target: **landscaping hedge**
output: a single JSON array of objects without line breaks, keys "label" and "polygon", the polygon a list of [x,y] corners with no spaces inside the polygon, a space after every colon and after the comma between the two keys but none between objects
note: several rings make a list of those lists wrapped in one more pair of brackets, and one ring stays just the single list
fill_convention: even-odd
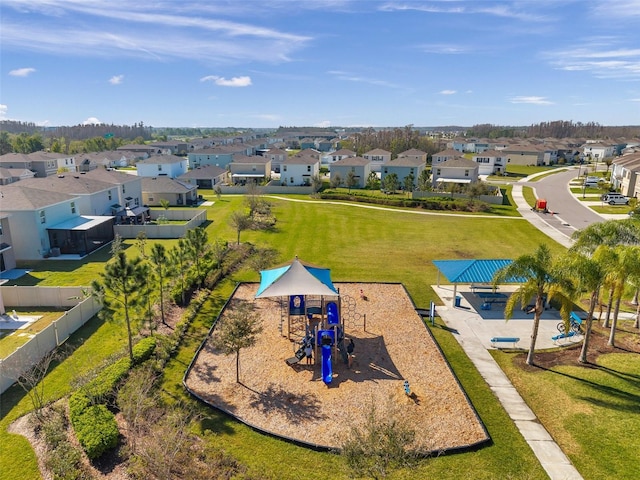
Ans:
[{"label": "landscaping hedge", "polygon": [[428,210],[445,211],[487,211],[491,208],[489,204],[477,200],[465,199],[455,199],[448,197],[433,197],[425,199],[417,199],[405,198],[398,196],[378,197],[354,193],[350,194],[329,192],[324,192],[318,195],[322,199],[347,201],[379,205],[409,208],[420,208]]},{"label": "landscaping hedge", "polygon": [[[103,404],[114,392],[121,380],[125,378],[132,366],[129,357],[123,357],[104,369],[81,389],[72,394],[69,399],[69,411],[71,423],[80,444],[90,459],[98,458],[107,451],[117,446],[119,433],[114,414]],[[156,347],[156,340],[152,337],[147,337],[138,342],[133,348],[134,365],[142,363],[151,357]]]}]

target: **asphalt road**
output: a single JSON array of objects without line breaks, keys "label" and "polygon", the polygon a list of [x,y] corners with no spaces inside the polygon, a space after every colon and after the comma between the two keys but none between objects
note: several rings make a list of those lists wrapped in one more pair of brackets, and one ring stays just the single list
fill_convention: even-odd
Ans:
[{"label": "asphalt road", "polygon": [[537,213],[541,218],[555,228],[569,237],[574,231],[582,229],[594,223],[601,222],[605,219],[583,204],[570,192],[569,183],[580,173],[576,168],[547,176],[536,182],[524,182],[523,185],[527,185],[535,189],[536,196],[547,200],[547,208],[552,213]]}]

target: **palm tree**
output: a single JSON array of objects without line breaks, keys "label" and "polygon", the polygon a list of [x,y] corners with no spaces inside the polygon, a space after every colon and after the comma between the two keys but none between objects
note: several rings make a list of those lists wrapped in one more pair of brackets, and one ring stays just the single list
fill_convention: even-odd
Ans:
[{"label": "palm tree", "polygon": [[112,306],[114,302],[123,307],[127,329],[129,355],[132,363],[134,362],[133,351],[133,338],[130,314],[130,309],[137,305],[138,293],[141,285],[146,282],[144,267],[139,257],[129,260],[124,251],[119,250],[114,259],[106,264],[105,271],[100,273],[101,281],[95,279],[92,284],[94,294],[103,304],[107,312],[113,312]]},{"label": "palm tree", "polygon": [[589,292],[589,308],[586,320],[584,338],[580,354],[578,360],[581,363],[587,363],[587,356],[592,328],[594,311],[598,302],[601,288],[603,284],[606,273],[606,266],[609,260],[608,255],[611,251],[610,247],[602,246],[596,250],[593,256],[588,256],[574,250],[570,250],[566,256],[560,261],[566,276],[575,280],[578,293],[584,291]]},{"label": "palm tree", "polygon": [[572,291],[573,287],[570,281],[563,277],[561,271],[554,267],[550,250],[546,244],[541,244],[532,255],[523,255],[517,258],[511,263],[495,272],[493,279],[494,286],[507,281],[521,281],[520,288],[509,297],[505,306],[505,319],[510,319],[513,315],[513,310],[518,302],[522,307],[526,306],[532,298],[535,298],[534,319],[530,346],[526,361],[527,365],[534,365],[534,355],[540,320],[542,314],[544,310],[545,295],[549,301],[556,296],[561,300],[561,315],[567,322],[570,314],[572,303],[564,293]]},{"label": "palm tree", "polygon": [[617,257],[618,261],[612,271],[612,278],[614,287],[613,294],[614,292],[615,304],[609,338],[608,345],[615,346],[615,334],[620,306],[625,287],[628,279],[635,276],[640,269],[640,247],[627,247],[617,247]]}]

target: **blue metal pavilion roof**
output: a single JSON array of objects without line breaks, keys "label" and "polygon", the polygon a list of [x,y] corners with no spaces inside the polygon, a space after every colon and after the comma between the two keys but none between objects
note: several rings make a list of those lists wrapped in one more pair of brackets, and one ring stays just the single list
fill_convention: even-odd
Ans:
[{"label": "blue metal pavilion roof", "polygon": [[[433,263],[446,277],[451,283],[492,283],[495,272],[513,262],[509,259],[473,259],[471,260],[434,260]],[[516,283],[520,283],[520,279],[514,279],[510,281]]]}]

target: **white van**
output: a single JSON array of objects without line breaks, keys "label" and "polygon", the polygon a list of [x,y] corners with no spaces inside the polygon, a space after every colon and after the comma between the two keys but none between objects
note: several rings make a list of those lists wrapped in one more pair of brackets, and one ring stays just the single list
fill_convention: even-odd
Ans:
[{"label": "white van", "polygon": [[617,204],[621,205],[625,205],[629,203],[629,199],[625,196],[620,193],[615,193],[611,192],[606,194],[601,197],[602,201],[611,205],[615,205]]}]

